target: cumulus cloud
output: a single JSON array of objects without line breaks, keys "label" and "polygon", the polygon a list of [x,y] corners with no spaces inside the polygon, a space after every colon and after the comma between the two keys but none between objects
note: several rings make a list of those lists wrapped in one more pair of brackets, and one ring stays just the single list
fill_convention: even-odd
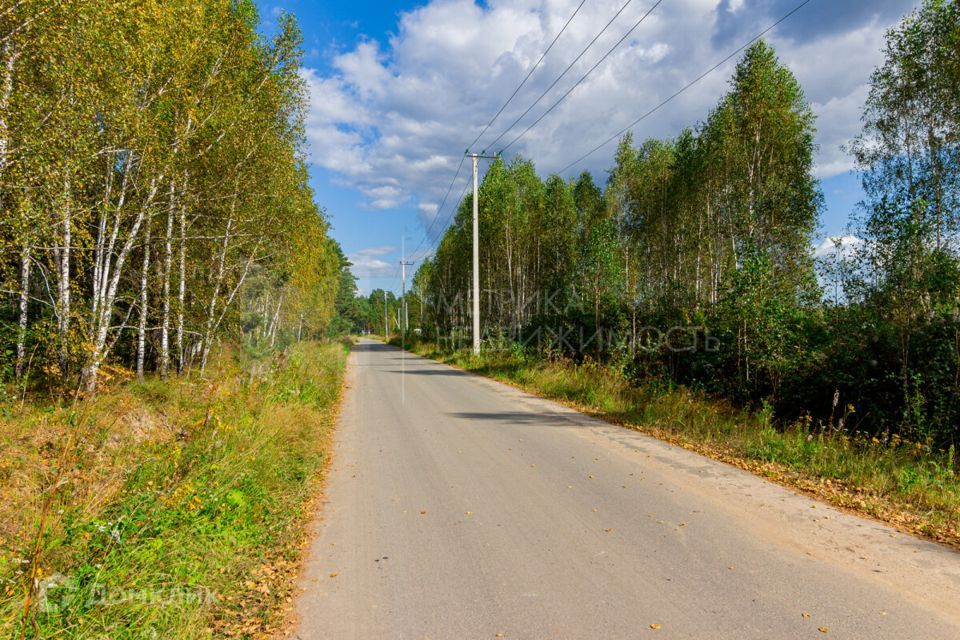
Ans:
[{"label": "cumulus cloud", "polygon": [[391,246],[380,246],[365,249],[348,254],[347,258],[352,264],[351,270],[355,276],[363,278],[382,277],[388,277],[392,276],[395,268],[394,264],[382,258],[395,252],[396,248]]},{"label": "cumulus cloud", "polygon": [[[468,170],[462,171],[444,211],[437,211],[464,150],[516,87],[577,6],[580,0],[490,0],[481,6],[472,0],[433,0],[400,16],[396,34],[387,41],[362,40],[333,58],[330,72],[303,71],[312,100],[307,125],[312,163],[334,172],[337,181],[362,191],[370,208],[383,210],[410,204],[419,210],[422,224],[429,225],[438,214],[445,219],[468,180]],[[507,151],[531,157],[543,174],[559,170],[686,84],[795,6],[795,0],[673,0],[662,4],[570,97]],[[784,62],[795,71],[818,117],[817,174],[825,178],[849,170],[852,163],[841,147],[859,132],[859,117],[871,71],[882,59],[883,33],[916,3],[910,0],[812,2],[768,36]],[[573,85],[649,8],[649,2],[633,2],[596,44],[515,130],[493,145],[494,139],[551,83],[622,5],[624,0],[588,1],[538,70],[477,146],[495,150],[506,144]],[[705,118],[726,88],[733,65],[732,61],[633,130],[637,138],[671,136]],[[592,170],[600,179],[612,163],[612,145],[571,170]]]},{"label": "cumulus cloud", "polygon": [[819,245],[815,249],[814,255],[818,258],[825,258],[837,255],[849,255],[849,252],[854,251],[863,243],[862,239],[854,235],[845,235],[843,236],[834,236],[828,237]]}]

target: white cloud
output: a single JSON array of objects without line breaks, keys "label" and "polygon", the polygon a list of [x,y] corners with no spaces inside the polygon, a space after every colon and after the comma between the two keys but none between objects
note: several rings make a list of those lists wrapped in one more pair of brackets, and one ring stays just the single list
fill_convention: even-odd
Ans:
[{"label": "white cloud", "polygon": [[824,258],[838,254],[843,255],[849,255],[849,252],[854,251],[863,243],[862,239],[853,235],[847,235],[843,236],[834,236],[828,237],[819,245],[815,248],[814,255],[818,258]]},{"label": "white cloud", "polygon": [[[387,209],[413,203],[419,210],[422,223],[430,224],[458,165],[462,151],[490,119],[573,12],[580,0],[489,0],[484,7],[471,0],[434,0],[401,15],[396,34],[386,42],[364,40],[334,58],[329,74],[304,70],[312,101],[307,123],[312,162],[336,173],[335,181],[361,190],[370,208]],[[559,170],[670,95],[785,13],[787,5],[777,0],[675,0],[661,5],[579,88],[510,150],[532,158],[542,173]],[[841,147],[859,132],[859,114],[872,68],[882,60],[883,33],[913,0],[884,0],[881,10],[813,2],[769,36],[781,59],[795,71],[818,117],[817,175],[828,177],[848,170],[852,163]],[[622,36],[648,8],[648,4],[632,4],[523,123],[494,146],[493,139],[539,95],[622,5],[624,0],[596,0],[586,3],[546,60],[477,146],[497,149],[511,140],[560,96]],[[636,138],[671,136],[705,118],[728,85],[732,61],[635,128]],[[601,179],[613,156],[613,144],[574,169],[590,169]],[[463,170],[442,214],[444,220],[469,177]]]},{"label": "white cloud", "polygon": [[389,246],[378,246],[364,249],[348,254],[347,258],[352,264],[351,271],[357,276],[362,278],[377,277],[388,277],[392,276],[396,266],[391,262],[381,259],[395,251],[395,247]]}]

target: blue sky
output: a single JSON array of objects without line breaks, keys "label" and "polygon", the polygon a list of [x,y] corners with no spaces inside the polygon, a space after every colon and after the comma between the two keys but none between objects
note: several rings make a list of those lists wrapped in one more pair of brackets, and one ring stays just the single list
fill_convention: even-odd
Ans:
[{"label": "blue sky", "polygon": [[[353,262],[364,294],[379,286],[399,291],[398,264],[402,249],[424,245],[414,258],[422,257],[434,238],[422,242],[464,149],[502,104],[576,8],[580,0],[358,0],[354,2],[319,2],[308,0],[259,0],[265,31],[270,31],[280,10],[296,14],[304,34],[305,76],[312,100],[307,122],[312,182],[319,204],[329,211],[334,235]],[[798,0],[667,0],[562,104],[513,149],[534,161],[542,175],[556,171],[706,70],[798,4]],[[918,3],[914,0],[814,0],[768,36],[781,58],[797,75],[818,117],[817,168],[826,202],[818,245],[825,236],[843,235],[862,192],[843,146],[859,131],[859,116],[872,69],[882,60],[883,33]],[[485,139],[489,142],[529,105],[623,5],[626,0],[587,0],[567,31]],[[724,90],[733,66],[732,61],[633,130],[636,137],[668,137],[704,118]],[[649,9],[650,0],[635,0],[528,119],[533,119],[566,90]],[[613,144],[567,173],[591,170],[599,180],[612,162]],[[467,179],[464,172],[439,220],[445,221]]]}]

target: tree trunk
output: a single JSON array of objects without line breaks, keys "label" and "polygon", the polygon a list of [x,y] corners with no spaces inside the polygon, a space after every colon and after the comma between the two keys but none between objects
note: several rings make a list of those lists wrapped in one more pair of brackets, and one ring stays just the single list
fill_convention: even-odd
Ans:
[{"label": "tree trunk", "polygon": [[[225,273],[225,267],[226,255],[229,245],[230,235],[233,219],[233,209],[231,209],[226,225],[220,253],[218,259],[217,270],[217,274],[213,290],[208,307],[206,326],[203,338],[203,346],[201,364],[201,372],[205,371],[210,350],[215,319],[217,301]],[[236,201],[236,194],[234,194],[234,208]]]},{"label": "tree trunk", "polygon": [[14,70],[16,61],[19,53],[14,50],[12,42],[8,40],[2,47],[2,55],[4,63],[3,77],[0,83],[0,179],[9,163],[10,147],[9,125],[8,118],[10,99],[12,95]]},{"label": "tree trunk", "polygon": [[148,306],[148,286],[150,262],[151,240],[151,217],[147,217],[145,230],[144,249],[140,283],[140,313],[137,337],[137,351],[136,372],[137,378],[142,380],[144,376]]},{"label": "tree trunk", "polygon": [[30,245],[25,243],[21,253],[21,269],[20,278],[21,290],[19,298],[19,315],[18,336],[16,348],[16,362],[15,373],[18,381],[23,377],[26,360],[26,343],[28,323],[29,301],[29,292],[31,265]]},{"label": "tree trunk", "polygon": [[102,296],[99,313],[96,319],[96,329],[90,355],[82,376],[82,385],[88,396],[92,397],[96,390],[96,382],[101,364],[108,354],[107,344],[117,291],[126,261],[135,243],[148,211],[152,204],[156,194],[158,181],[162,181],[162,177],[151,181],[150,191],[136,216],[125,241],[117,255],[115,260],[111,261],[120,223],[120,211],[117,212],[111,239],[102,271]]},{"label": "tree trunk", "polygon": [[61,218],[62,231],[61,244],[59,248],[57,317],[58,321],[58,335],[60,348],[59,355],[60,373],[65,377],[68,372],[68,336],[70,324],[71,301],[70,290],[70,267],[72,240],[71,185],[70,180],[66,179],[64,183],[64,203]]},{"label": "tree trunk", "polygon": [[176,203],[176,191],[175,178],[171,178],[169,190],[169,196],[164,247],[164,263],[162,281],[162,311],[161,334],[160,364],[159,368],[161,377],[165,378],[169,376],[170,360],[170,281],[172,266],[172,241],[174,214]]},{"label": "tree trunk", "polygon": [[[178,373],[182,373],[184,369],[185,352],[184,347],[184,334],[186,263],[186,203],[181,199],[179,214],[179,253],[178,257],[179,263],[179,269],[177,319],[176,340],[177,358],[177,365]],[[185,199],[189,176],[185,173],[182,193]]]},{"label": "tree trunk", "polygon": [[275,313],[271,325],[270,336],[270,345],[271,349],[275,346],[275,342],[279,324],[280,313],[283,301],[283,292],[281,291]]}]

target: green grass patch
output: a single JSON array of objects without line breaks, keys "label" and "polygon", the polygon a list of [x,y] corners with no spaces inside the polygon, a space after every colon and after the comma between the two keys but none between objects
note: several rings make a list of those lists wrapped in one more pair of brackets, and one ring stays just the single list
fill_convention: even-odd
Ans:
[{"label": "green grass patch", "polygon": [[282,607],[296,573],[305,520],[326,458],[348,350],[343,344],[304,343],[283,354],[228,353],[216,363],[207,378],[157,379],[127,383],[102,393],[96,401],[71,408],[28,403],[23,411],[9,406],[0,420],[0,521],[0,621],[3,637],[92,639],[254,637],[273,629],[282,619]]}]

